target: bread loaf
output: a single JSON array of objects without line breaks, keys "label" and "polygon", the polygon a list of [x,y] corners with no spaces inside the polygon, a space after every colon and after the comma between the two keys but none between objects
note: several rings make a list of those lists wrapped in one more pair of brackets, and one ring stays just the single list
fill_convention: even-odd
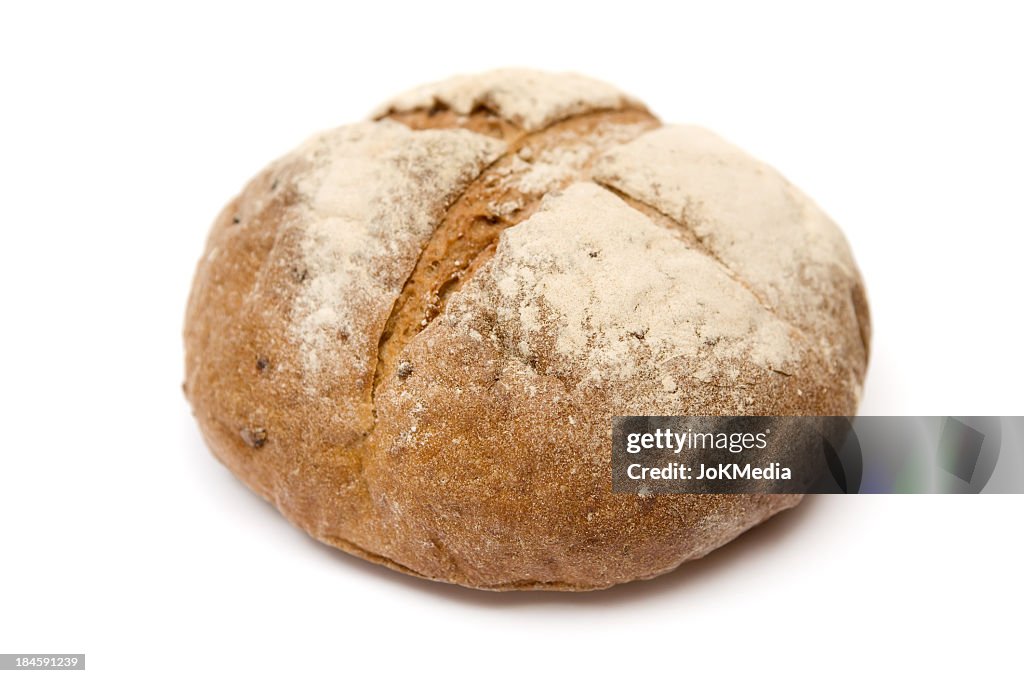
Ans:
[{"label": "bread loaf", "polygon": [[870,330],[864,291],[847,243],[833,221],[778,173],[701,127],[662,124],[643,104],[608,85],[575,75],[503,70],[422,86],[384,105],[367,121],[321,133],[261,171],[216,219],[195,276],[185,324],[186,393],[210,449],[237,476],[303,530],[323,542],[411,575],[486,589],[590,590],[662,574],[721,545],[800,499],[781,495],[668,495],[643,497],[611,493],[611,419],[613,415],[854,414],[866,368]]}]

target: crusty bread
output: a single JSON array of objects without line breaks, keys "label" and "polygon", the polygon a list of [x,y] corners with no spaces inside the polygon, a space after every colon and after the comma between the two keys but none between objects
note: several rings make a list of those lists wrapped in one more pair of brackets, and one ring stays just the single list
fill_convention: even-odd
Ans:
[{"label": "crusty bread", "polygon": [[397,98],[369,121],[321,133],[259,174],[217,218],[196,274],[186,318],[186,392],[210,449],[236,475],[314,538],[412,575],[479,588],[587,590],[657,575],[707,553],[800,499],[796,496],[749,495],[637,496],[611,493],[610,438],[612,415],[855,414],[868,356],[869,321],[861,279],[842,234],[826,215],[775,171],[701,128],[663,125],[638,102],[605,84],[577,76],[505,70],[425,86]]}]

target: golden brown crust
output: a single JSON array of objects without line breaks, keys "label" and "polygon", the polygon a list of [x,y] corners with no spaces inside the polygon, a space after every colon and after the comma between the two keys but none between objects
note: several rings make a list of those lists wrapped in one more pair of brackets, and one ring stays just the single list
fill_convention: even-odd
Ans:
[{"label": "golden brown crust", "polygon": [[524,131],[514,124],[487,110],[481,109],[467,115],[461,115],[447,109],[433,108],[428,110],[417,110],[398,112],[391,112],[382,117],[399,122],[414,130],[422,130],[459,128],[507,142],[512,142],[523,135]]},{"label": "golden brown crust", "polygon": [[[458,192],[422,242],[411,242],[400,258],[366,267],[393,268],[387,297],[352,311],[366,339],[381,341],[350,351],[340,338],[325,357],[340,364],[338,373],[313,376],[294,329],[310,288],[305,181],[313,161],[300,155],[287,156],[256,177],[218,217],[197,270],[186,318],[186,392],[211,451],[252,489],[275,504],[289,520],[326,544],[413,575],[485,589],[591,590],[660,574],[715,548],[800,499],[796,496],[624,496],[610,493],[610,416],[617,414],[850,414],[855,411],[870,332],[859,276],[845,301],[822,302],[823,319],[842,323],[829,329],[826,348],[802,328],[777,319],[758,292],[751,295],[750,314],[764,330],[778,328],[792,368],[730,350],[726,332],[688,357],[664,356],[653,335],[625,334],[634,373],[629,380],[593,381],[548,323],[532,331],[511,316],[507,277],[527,262],[538,228],[525,222],[540,211],[543,199],[589,178],[595,157],[660,125],[646,110],[625,101],[617,108],[586,111],[529,133],[487,109],[459,115],[442,107],[388,112],[386,117],[416,130],[462,128],[500,140],[507,149]],[[625,195],[636,213],[622,214],[626,223],[647,215],[658,229],[675,230],[680,248],[698,254],[702,245],[680,223]],[[740,273],[725,274],[706,252],[692,263],[728,283],[743,279]],[[544,206],[544,219],[557,224],[566,200]],[[575,260],[550,266],[575,270]]]}]

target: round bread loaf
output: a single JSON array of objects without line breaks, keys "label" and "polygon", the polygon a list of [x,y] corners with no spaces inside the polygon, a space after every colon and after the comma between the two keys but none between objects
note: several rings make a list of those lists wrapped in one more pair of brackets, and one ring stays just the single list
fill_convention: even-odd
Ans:
[{"label": "round bread loaf", "polygon": [[185,320],[186,392],[211,451],[245,483],[311,536],[347,552],[416,576],[486,589],[590,590],[660,575],[719,546],[799,500],[799,495],[628,495],[611,493],[611,419],[613,415],[855,414],[868,356],[869,318],[859,273],[841,232],[819,208],[772,169],[698,126],[663,125],[641,103],[605,84],[575,75],[503,70],[422,86],[386,104],[369,121],[322,132],[257,175],[217,218],[197,270]]}]

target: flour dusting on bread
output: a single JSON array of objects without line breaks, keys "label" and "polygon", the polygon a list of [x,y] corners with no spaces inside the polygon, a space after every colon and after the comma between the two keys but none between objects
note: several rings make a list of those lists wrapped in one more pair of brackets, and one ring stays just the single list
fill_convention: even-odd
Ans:
[{"label": "flour dusting on bread", "polygon": [[587,111],[643,106],[639,103],[609,84],[573,73],[552,73],[523,69],[501,69],[478,74],[460,76],[418,87],[398,96],[379,108],[374,115],[380,117],[389,113],[443,107],[467,116],[478,108],[485,108],[529,131],[538,130],[555,121]]},{"label": "flour dusting on bread", "polygon": [[463,130],[412,131],[397,122],[383,121],[362,123],[330,130],[307,141],[295,154],[310,162],[310,170],[296,182],[304,200],[297,220],[304,235],[302,243],[306,276],[294,311],[293,334],[302,348],[307,371],[312,376],[329,369],[322,364],[328,351],[370,373],[379,331],[361,312],[382,309],[381,302],[394,301],[423,246],[450,203],[467,184],[504,151],[504,143]]},{"label": "flour dusting on bread", "polygon": [[846,287],[857,278],[852,256],[840,229],[811,201],[775,170],[707,130],[696,126],[667,125],[606,152],[594,165],[595,179],[653,207],[691,229],[706,248],[753,287],[775,309],[789,321],[806,329],[819,323],[823,287],[832,288],[838,278]]},{"label": "flour dusting on bread", "polygon": [[[673,358],[687,358],[692,375],[711,376],[741,358],[765,369],[791,368],[799,358],[795,330],[762,307],[751,293],[731,279],[713,259],[687,246],[675,233],[655,223],[607,190],[586,181],[547,197],[539,211],[526,221],[504,232],[495,256],[468,287],[452,316],[471,310],[494,311],[508,349],[526,356],[542,354],[548,371],[597,385],[635,382]],[[641,342],[646,354],[636,353]]]}]

